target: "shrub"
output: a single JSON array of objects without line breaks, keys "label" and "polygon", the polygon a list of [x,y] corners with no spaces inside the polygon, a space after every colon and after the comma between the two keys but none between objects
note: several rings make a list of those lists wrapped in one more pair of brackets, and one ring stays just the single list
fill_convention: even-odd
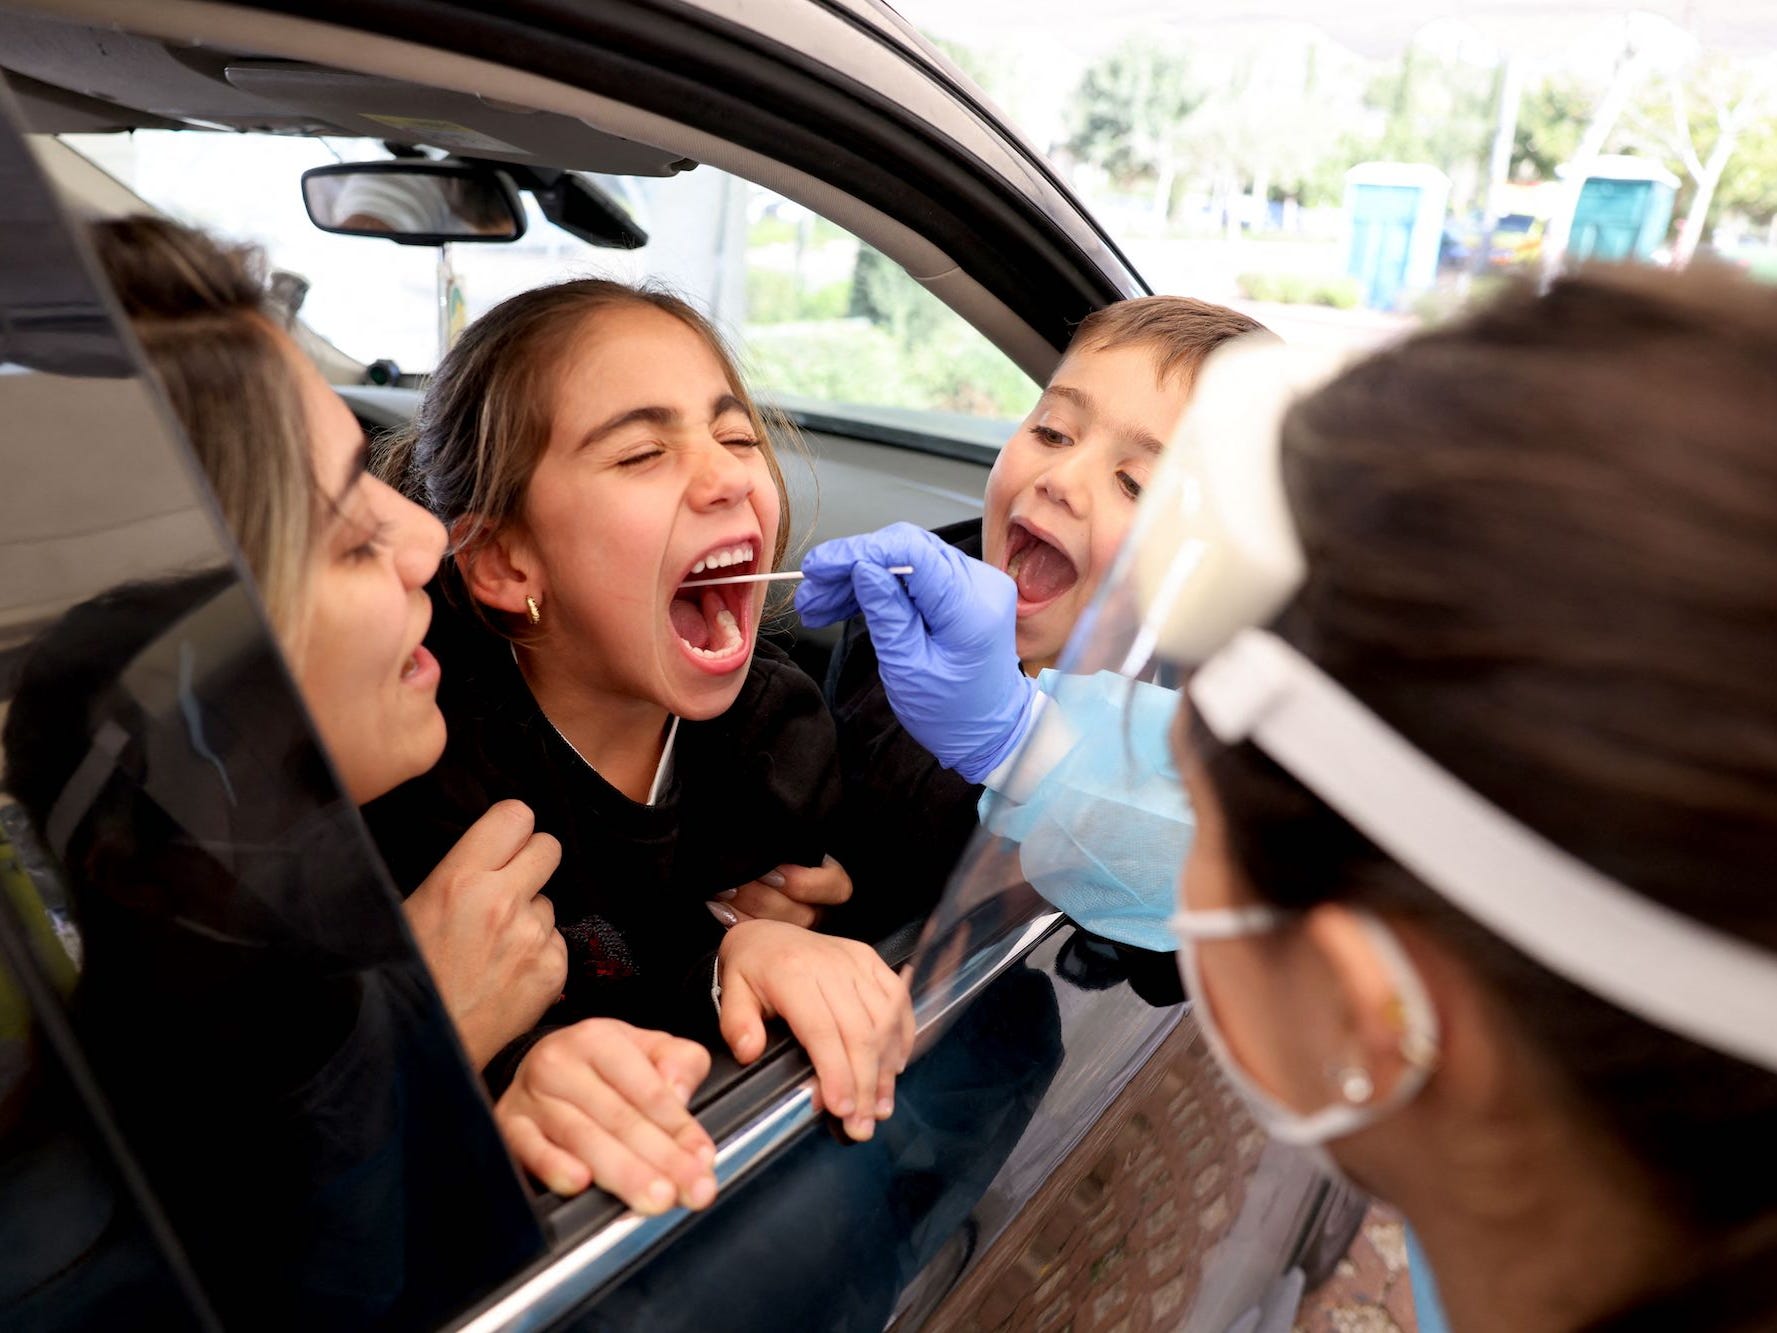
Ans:
[{"label": "shrub", "polygon": [[827,401],[947,411],[987,416],[1022,417],[1036,396],[1035,386],[1018,368],[961,321],[947,322],[913,343],[902,343],[887,329],[859,317],[815,322],[751,325],[744,331],[752,380],[761,388]]},{"label": "shrub", "polygon": [[1311,304],[1351,310],[1359,304],[1361,289],[1356,279],[1345,275],[1326,276],[1286,272],[1276,273],[1255,272],[1240,274],[1236,280],[1241,293],[1249,300],[1285,304]]},{"label": "shrub", "polygon": [[811,290],[803,290],[792,273],[772,269],[752,268],[746,274],[747,313],[750,323],[769,324],[842,317],[852,296],[850,283],[844,280]]}]

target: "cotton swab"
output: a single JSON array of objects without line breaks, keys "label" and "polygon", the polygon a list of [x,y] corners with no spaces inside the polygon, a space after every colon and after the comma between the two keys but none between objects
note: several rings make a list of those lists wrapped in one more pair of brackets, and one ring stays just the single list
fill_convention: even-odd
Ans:
[{"label": "cotton swab", "polygon": [[[781,580],[799,580],[805,577],[803,571],[782,571],[769,573],[729,576],[684,582],[679,587],[696,587],[753,583]],[[896,575],[909,575],[914,572],[912,566],[897,566],[888,568],[886,572]]]}]

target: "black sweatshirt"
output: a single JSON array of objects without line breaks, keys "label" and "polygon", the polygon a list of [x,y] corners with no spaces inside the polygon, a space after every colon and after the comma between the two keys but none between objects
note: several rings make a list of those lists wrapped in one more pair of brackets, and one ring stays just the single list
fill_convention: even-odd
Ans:
[{"label": "black sweatshirt", "polygon": [[403,895],[413,892],[474,821],[499,799],[517,798],[533,809],[537,829],[562,843],[562,863],[544,888],[570,952],[565,998],[546,1014],[543,1027],[498,1056],[485,1072],[497,1093],[541,1031],[587,1017],[606,1016],[712,1043],[717,1040],[710,991],[712,961],[724,932],[704,903],[784,863],[817,865],[828,849],[840,793],[834,727],[815,683],[774,646],[761,639],[736,702],[718,718],[678,726],[670,780],[653,806],[631,801],[584,763],[544,716],[512,656],[510,644],[433,587],[435,615],[428,643],[444,667],[438,699],[449,729],[446,751],[436,768],[366,807],[365,817]]},{"label": "black sweatshirt", "polygon": [[[846,797],[845,821],[837,855],[854,880],[853,902],[833,919],[833,929],[863,938],[880,938],[898,925],[929,913],[940,899],[948,878],[977,827],[977,805],[984,789],[946,768],[908,733],[895,717],[878,673],[878,660],[862,615],[847,622],[827,677],[827,697],[838,729],[839,761]],[[937,535],[970,557],[982,556],[981,521],[976,518],[935,530]]]}]

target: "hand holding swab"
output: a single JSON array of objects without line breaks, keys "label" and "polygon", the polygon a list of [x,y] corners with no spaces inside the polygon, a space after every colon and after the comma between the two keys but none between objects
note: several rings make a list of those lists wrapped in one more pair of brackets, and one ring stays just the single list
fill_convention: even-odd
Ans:
[{"label": "hand holding swab", "polygon": [[[694,587],[754,583],[781,580],[800,580],[804,578],[803,572],[798,570],[731,576],[693,580],[682,583],[679,587]],[[894,566],[887,568],[887,573],[904,576],[913,573],[913,566]]]}]

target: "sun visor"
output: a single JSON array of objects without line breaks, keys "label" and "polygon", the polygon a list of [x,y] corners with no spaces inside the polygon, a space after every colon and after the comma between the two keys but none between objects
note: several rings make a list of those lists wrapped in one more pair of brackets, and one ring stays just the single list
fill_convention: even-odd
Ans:
[{"label": "sun visor", "polygon": [[51,85],[18,73],[7,71],[6,81],[17,103],[26,132],[40,134],[100,133],[139,129],[179,129],[183,123]]}]

